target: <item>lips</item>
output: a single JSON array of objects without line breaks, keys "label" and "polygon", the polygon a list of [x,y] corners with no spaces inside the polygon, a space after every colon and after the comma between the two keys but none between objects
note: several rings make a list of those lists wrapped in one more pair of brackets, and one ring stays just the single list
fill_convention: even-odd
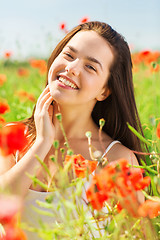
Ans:
[{"label": "lips", "polygon": [[63,75],[59,75],[58,77],[58,81],[62,82],[65,86],[67,86],[73,89],[79,89],[75,82],[69,78]]}]

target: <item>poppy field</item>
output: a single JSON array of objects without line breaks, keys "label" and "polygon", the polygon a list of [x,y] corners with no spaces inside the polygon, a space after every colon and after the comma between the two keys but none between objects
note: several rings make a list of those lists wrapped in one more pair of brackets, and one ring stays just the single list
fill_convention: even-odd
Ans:
[{"label": "poppy field", "polygon": [[[43,209],[51,207],[54,213],[62,206],[65,208],[65,217],[61,211],[59,215],[61,224],[53,224],[52,228],[45,225],[37,230],[30,227],[31,231],[36,231],[42,239],[122,239],[159,239],[160,235],[160,128],[160,52],[147,50],[139,52],[132,52],[133,70],[133,76],[136,100],[138,109],[144,132],[144,137],[137,136],[148,145],[149,153],[146,153],[147,163],[142,162],[142,167],[131,169],[128,163],[125,159],[118,160],[114,163],[108,164],[97,173],[93,178],[86,192],[86,196],[89,203],[86,208],[91,215],[88,216],[80,203],[81,190],[84,184],[84,176],[88,180],[88,174],[94,171],[97,165],[98,157],[95,162],[89,160],[85,160],[81,155],[73,155],[69,152],[64,157],[65,167],[59,171],[57,178],[58,187],[51,183],[45,188],[54,193],[55,189],[64,196],[65,191],[72,185],[76,190],[71,194],[72,204],[68,198],[62,198],[59,202],[59,207],[51,205],[53,199],[48,199]],[[9,122],[18,122],[31,116],[35,104],[46,83],[47,63],[46,59],[29,59],[25,61],[20,61],[14,60],[14,53],[9,51],[4,53],[4,57],[0,61],[0,125],[3,126]],[[0,209],[0,239],[27,239],[22,229],[27,226],[24,225],[20,228],[17,218],[17,212],[21,210],[14,207],[14,203],[12,206],[12,196],[8,196],[8,200],[3,196],[0,200],[0,204],[4,203],[4,208],[9,206],[12,210],[9,216],[5,216],[4,212]],[[6,129],[0,129],[0,145],[1,151],[5,157],[17,150],[21,150],[26,143],[26,133],[23,125],[14,124]],[[146,199],[143,204],[139,204],[136,199],[136,192],[143,191]],[[68,180],[66,172],[71,170],[71,168],[74,172],[76,179],[72,184]],[[16,232],[15,238],[6,238],[9,231]],[[52,160],[56,162],[56,152],[58,148],[58,143],[54,141],[55,155]],[[7,137],[7,149],[3,144],[3,136]],[[94,238],[95,223],[98,233],[98,237]],[[77,212],[76,218],[71,214],[74,208]],[[21,136],[22,144],[18,143],[19,136]],[[29,176],[33,181],[36,181],[35,177]],[[65,25],[61,27],[66,31]],[[141,173],[145,173],[144,178]],[[104,211],[107,207],[107,213]],[[90,137],[88,133],[88,141]],[[103,166],[103,158],[101,162]],[[106,221],[109,217],[110,221]]]}]

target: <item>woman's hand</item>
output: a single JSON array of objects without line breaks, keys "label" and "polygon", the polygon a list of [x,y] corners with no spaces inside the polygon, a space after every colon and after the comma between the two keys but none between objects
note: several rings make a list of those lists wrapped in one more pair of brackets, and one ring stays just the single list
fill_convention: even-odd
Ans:
[{"label": "woman's hand", "polygon": [[47,86],[41,94],[37,101],[34,117],[35,121],[36,131],[36,140],[41,140],[46,141],[50,144],[52,144],[54,139],[55,134],[55,130],[54,126],[52,122],[53,114],[53,105],[51,105],[53,98],[50,93],[48,85]]}]

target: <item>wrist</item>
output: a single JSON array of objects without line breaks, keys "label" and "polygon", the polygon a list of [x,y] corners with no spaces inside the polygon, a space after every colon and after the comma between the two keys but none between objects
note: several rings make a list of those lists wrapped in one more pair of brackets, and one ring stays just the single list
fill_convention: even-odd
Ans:
[{"label": "wrist", "polygon": [[29,151],[31,151],[33,155],[38,155],[42,160],[44,159],[46,155],[49,151],[51,147],[51,144],[47,141],[42,138],[37,138],[31,147]]},{"label": "wrist", "polygon": [[50,139],[46,139],[42,137],[37,137],[35,141],[34,145],[38,146],[42,146],[44,148],[48,148],[46,149],[50,148],[53,142],[53,140],[51,141]]}]

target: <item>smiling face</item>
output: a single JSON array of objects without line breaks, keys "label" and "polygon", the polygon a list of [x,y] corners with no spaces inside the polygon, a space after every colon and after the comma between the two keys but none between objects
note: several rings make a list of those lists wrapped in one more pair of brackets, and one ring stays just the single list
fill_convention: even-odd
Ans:
[{"label": "smiling face", "polygon": [[110,74],[109,70],[114,58],[113,52],[110,47],[106,40],[93,31],[80,31],[69,41],[51,65],[48,76],[48,82],[51,94],[57,103],[62,104],[62,103],[73,104],[84,104],[91,102],[95,103],[98,100],[104,100],[109,94],[109,90],[106,88],[107,84],[107,80]]}]

